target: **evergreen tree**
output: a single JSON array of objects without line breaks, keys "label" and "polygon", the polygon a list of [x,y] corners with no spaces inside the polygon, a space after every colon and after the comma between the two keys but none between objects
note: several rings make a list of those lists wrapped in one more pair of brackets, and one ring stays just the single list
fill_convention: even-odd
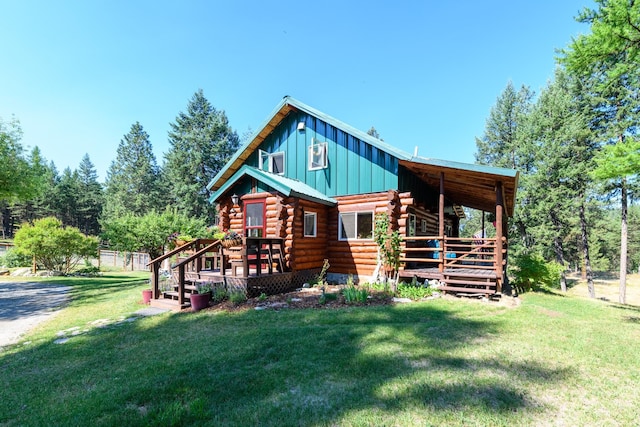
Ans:
[{"label": "evergreen tree", "polygon": [[79,193],[78,178],[78,174],[67,167],[63,171],[58,183],[54,189],[54,201],[55,217],[59,219],[66,226],[77,228],[77,216]]},{"label": "evergreen tree", "polygon": [[514,255],[531,247],[534,243],[528,229],[531,220],[528,216],[530,199],[526,182],[528,175],[533,169],[535,153],[532,141],[527,132],[527,117],[532,105],[533,92],[525,85],[517,92],[510,81],[506,88],[497,99],[496,104],[491,110],[486,123],[484,134],[482,138],[476,138],[477,152],[475,157],[478,163],[493,166],[517,169],[521,173],[517,195],[516,207],[511,225],[510,235],[510,253]]},{"label": "evergreen tree", "polygon": [[[594,146],[588,142],[589,133],[586,118],[576,97],[575,82],[562,70],[558,68],[554,80],[544,89],[528,117],[530,135],[536,146],[535,165],[528,180],[530,201],[528,210],[533,223],[529,230],[536,235],[536,243],[547,259],[552,255],[559,264],[567,266],[572,259],[579,258],[576,253],[578,246],[573,244],[578,236],[585,250],[584,254],[587,266],[589,289],[593,292],[593,281],[591,275],[587,239],[587,230],[581,217],[575,213],[584,209],[588,172],[591,168]],[[563,272],[561,279],[561,289],[566,292],[566,280]],[[572,249],[567,251],[569,245]]]},{"label": "evergreen tree", "polygon": [[165,206],[161,190],[160,174],[148,135],[137,121],[120,142],[117,151],[116,160],[112,162],[107,172],[107,177],[105,185],[105,198],[104,215],[108,217],[120,216],[129,213],[136,215],[141,215],[154,210],[160,210]]},{"label": "evergreen tree", "polygon": [[233,131],[223,110],[216,110],[205,97],[202,90],[198,90],[189,101],[186,113],[179,113],[169,132],[170,151],[164,156],[166,161],[164,166],[165,180],[169,186],[170,203],[183,214],[212,222],[214,215],[214,208],[209,201],[210,193],[206,186],[222,168],[239,147],[239,136]]},{"label": "evergreen tree", "polygon": [[640,70],[638,66],[640,55],[640,4],[632,0],[597,0],[598,10],[586,9],[578,16],[577,21],[591,24],[591,33],[582,35],[572,41],[569,47],[563,51],[562,61],[570,71],[578,77],[592,102],[593,117],[591,123],[592,128],[600,133],[603,142],[616,145],[612,147],[605,147],[599,159],[594,176],[612,185],[620,197],[621,207],[620,291],[619,302],[626,303],[626,295],[628,212],[629,186],[636,176],[638,169],[638,151],[640,147],[635,137],[637,133],[637,124],[640,119]]},{"label": "evergreen tree", "polygon": [[86,153],[81,162],[77,171],[78,175],[79,197],[77,203],[78,207],[77,211],[78,217],[78,228],[84,233],[88,235],[98,235],[100,231],[99,219],[103,206],[103,190],[101,184],[98,182],[98,178],[96,170],[88,155]]}]

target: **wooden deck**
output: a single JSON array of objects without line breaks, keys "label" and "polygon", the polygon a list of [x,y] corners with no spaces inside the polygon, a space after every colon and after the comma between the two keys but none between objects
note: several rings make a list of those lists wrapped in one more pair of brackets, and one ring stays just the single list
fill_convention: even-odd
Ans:
[{"label": "wooden deck", "polygon": [[[251,297],[263,293],[270,294],[283,292],[296,285],[299,280],[304,280],[303,275],[286,271],[283,256],[283,239],[269,238],[244,238],[240,247],[228,248],[219,240],[198,239],[173,250],[150,262],[152,273],[152,295],[151,306],[170,305],[179,310],[190,306],[189,296],[197,291],[198,285],[205,283],[215,286],[222,286],[229,292],[242,292]],[[162,262],[171,259],[175,260],[169,272],[161,270]]]}]

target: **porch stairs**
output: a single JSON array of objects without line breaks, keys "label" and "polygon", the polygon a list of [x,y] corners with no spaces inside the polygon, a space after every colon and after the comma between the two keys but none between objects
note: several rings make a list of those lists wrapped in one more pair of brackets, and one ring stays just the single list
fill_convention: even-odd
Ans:
[{"label": "porch stairs", "polygon": [[440,289],[446,292],[451,292],[460,295],[474,296],[481,295],[488,297],[497,293],[497,277],[494,271],[470,269],[448,269],[443,272],[441,282],[445,283]]},{"label": "porch stairs", "polygon": [[179,305],[178,276],[177,267],[172,270],[172,277],[171,284],[168,290],[162,291],[158,299],[152,299],[149,304],[154,307],[170,309],[176,311],[191,307],[189,296],[197,291],[198,284],[207,282],[213,286],[217,284],[224,283],[224,279],[219,274],[207,274],[207,272],[194,273],[192,272],[185,273],[184,284],[184,291],[185,295],[183,304]]}]

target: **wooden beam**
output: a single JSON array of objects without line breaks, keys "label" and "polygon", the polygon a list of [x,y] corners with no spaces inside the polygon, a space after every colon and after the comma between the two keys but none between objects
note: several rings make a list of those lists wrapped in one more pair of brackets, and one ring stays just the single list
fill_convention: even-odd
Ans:
[{"label": "wooden beam", "polygon": [[501,292],[503,277],[504,273],[503,268],[503,222],[504,206],[503,187],[502,182],[496,182],[496,209],[495,213],[496,217],[496,274],[498,279],[497,282],[497,291]]},{"label": "wooden beam", "polygon": [[439,269],[441,272],[444,271],[444,257],[446,249],[444,243],[444,232],[445,222],[444,213],[445,203],[444,172],[440,172],[440,176],[439,207],[439,237],[441,240],[441,249],[439,252],[439,257],[440,261],[439,265]]}]

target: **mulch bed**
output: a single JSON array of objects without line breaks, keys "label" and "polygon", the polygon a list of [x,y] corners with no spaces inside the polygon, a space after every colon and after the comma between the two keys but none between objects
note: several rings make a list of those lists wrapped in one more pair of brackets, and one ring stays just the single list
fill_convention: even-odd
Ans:
[{"label": "mulch bed", "polygon": [[213,304],[208,310],[239,311],[253,309],[277,310],[284,309],[328,309],[355,306],[375,306],[393,304],[392,297],[382,292],[369,291],[370,298],[364,303],[347,304],[342,295],[342,290],[345,286],[327,286],[324,291],[328,294],[336,294],[336,299],[327,299],[324,305],[320,303],[322,293],[322,289],[318,287],[308,288],[302,288],[291,292],[280,294],[267,296],[266,299],[257,297],[248,299],[245,303],[235,304],[227,300],[218,304]]}]

